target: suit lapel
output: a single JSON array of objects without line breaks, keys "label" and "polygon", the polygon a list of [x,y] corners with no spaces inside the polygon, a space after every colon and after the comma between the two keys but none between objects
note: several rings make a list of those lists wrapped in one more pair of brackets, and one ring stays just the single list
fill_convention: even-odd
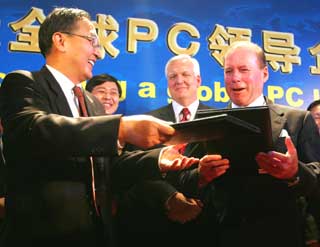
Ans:
[{"label": "suit lapel", "polygon": [[40,80],[44,81],[48,86],[51,91],[50,92],[49,91],[50,97],[54,102],[54,104],[57,108],[57,113],[65,116],[69,116],[71,117],[73,116],[70,108],[66,98],[60,86],[54,77],[46,67],[44,66],[41,70],[39,74],[42,78]]},{"label": "suit lapel", "polygon": [[280,110],[282,109],[277,108],[275,104],[269,103],[268,106],[269,106],[270,114],[272,129],[272,133],[273,143],[276,144],[276,143],[279,138],[281,132],[285,125],[287,119],[283,111]]},{"label": "suit lapel", "polygon": [[164,109],[160,112],[159,117],[159,118],[164,120],[167,121],[176,122],[176,121],[174,113],[172,104],[167,105]]}]

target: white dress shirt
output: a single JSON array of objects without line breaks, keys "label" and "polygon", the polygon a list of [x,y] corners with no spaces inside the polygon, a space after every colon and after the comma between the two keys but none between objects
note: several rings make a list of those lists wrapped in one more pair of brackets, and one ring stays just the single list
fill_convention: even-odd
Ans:
[{"label": "white dress shirt", "polygon": [[180,120],[180,114],[183,108],[188,108],[190,112],[191,115],[189,121],[194,119],[199,105],[199,100],[194,101],[193,103],[186,107],[181,105],[175,101],[173,100],[172,99],[172,104],[175,116],[176,122],[179,122]]},{"label": "white dress shirt", "polygon": [[[78,103],[73,91],[73,87],[76,86],[72,81],[59,71],[48,65],[45,66],[48,68],[48,69],[53,75],[57,81],[61,88],[67,100],[69,106],[71,110],[73,117],[79,117]],[[81,87],[81,83],[78,83],[77,86]]]},{"label": "white dress shirt", "polygon": [[235,104],[232,102],[231,106],[233,107],[231,108],[237,108],[248,107],[252,107],[265,106],[266,104],[266,102],[264,96],[261,94],[259,97],[247,106],[239,106]]}]

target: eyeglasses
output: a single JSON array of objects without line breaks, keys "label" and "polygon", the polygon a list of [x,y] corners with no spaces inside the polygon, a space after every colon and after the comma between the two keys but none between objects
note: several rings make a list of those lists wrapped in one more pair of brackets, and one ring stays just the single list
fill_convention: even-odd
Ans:
[{"label": "eyeglasses", "polygon": [[62,33],[74,36],[77,36],[84,39],[88,40],[91,44],[93,48],[101,49],[101,47],[98,37],[95,35],[89,36],[77,34],[69,32],[60,32]]}]

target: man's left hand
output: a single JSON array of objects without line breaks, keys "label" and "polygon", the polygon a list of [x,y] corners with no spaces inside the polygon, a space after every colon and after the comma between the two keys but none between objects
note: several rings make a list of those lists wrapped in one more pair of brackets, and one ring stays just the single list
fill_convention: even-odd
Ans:
[{"label": "man's left hand", "polygon": [[288,135],[285,140],[285,144],[287,148],[286,154],[280,153],[275,151],[271,151],[267,153],[260,152],[256,156],[256,160],[260,168],[259,173],[267,173],[276,178],[286,180],[291,179],[295,177],[298,171],[298,158],[296,149],[290,137]]}]

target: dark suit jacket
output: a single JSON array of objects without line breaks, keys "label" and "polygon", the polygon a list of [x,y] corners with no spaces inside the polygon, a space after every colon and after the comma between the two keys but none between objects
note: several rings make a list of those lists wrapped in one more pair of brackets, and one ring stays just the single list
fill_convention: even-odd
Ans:
[{"label": "dark suit jacket", "polygon": [[0,197],[4,197],[5,195],[5,161],[3,156],[2,145],[2,135],[1,133],[0,140]]},{"label": "dark suit jacket", "polygon": [[[146,241],[146,246],[150,245],[150,241],[153,237],[157,237],[162,234],[165,235],[164,243],[168,244],[166,239],[170,238],[170,241],[173,247],[173,239],[177,233],[176,229],[170,233],[173,222],[168,219],[165,213],[164,205],[170,196],[177,192],[176,188],[163,178],[163,179],[148,181],[143,181],[130,188],[126,188],[118,194],[119,210],[117,217],[117,221],[119,226],[119,234],[124,234],[125,230],[131,236],[120,237],[124,245],[129,244],[127,240],[130,239],[130,244],[133,244],[132,239],[135,236],[139,245],[143,245],[143,241]],[[176,121],[172,104],[169,104],[165,106],[147,113],[145,113],[166,121],[174,122]],[[209,109],[211,108],[201,103],[200,102],[198,109]],[[158,240],[158,245],[161,245],[161,240]]]},{"label": "dark suit jacket", "polygon": [[[156,185],[156,188],[153,188],[153,193],[150,195],[157,196],[158,196],[162,199],[158,200],[155,200],[155,202],[159,202],[158,201],[162,202],[162,204],[156,204],[159,206],[163,206],[163,204],[173,193],[177,192],[177,189],[169,183],[165,181],[162,182],[162,183],[158,181]],[[166,121],[174,122],[176,121],[174,111],[172,105],[173,104],[169,104],[165,106],[147,113],[148,114],[150,115]],[[213,108],[208,106],[200,102],[198,108],[198,110],[211,109]],[[154,187],[153,185],[151,188]],[[150,182],[153,183],[153,181]]]},{"label": "dark suit jacket", "polygon": [[[106,243],[102,236],[109,236],[110,212],[110,188],[102,185],[110,185],[109,176],[109,166],[105,158],[117,156],[117,143],[120,115],[82,118],[73,118],[69,106],[61,88],[47,68],[43,67],[41,71],[32,73],[25,71],[18,71],[8,74],[3,81],[0,91],[1,116],[4,129],[3,139],[4,145],[4,153],[8,170],[5,227],[1,235],[1,246],[56,246],[61,243],[71,246],[98,246],[98,242]],[[126,153],[115,159],[112,167],[113,175],[119,181],[124,181],[129,184],[146,177],[151,178],[159,178],[160,174],[157,161],[159,150],[153,150],[149,152]],[[92,205],[91,178],[89,156],[93,156],[96,175],[98,182],[98,202],[106,203],[101,208],[102,219],[96,215]],[[89,93],[84,91],[86,104],[90,116],[104,115],[103,106]]]},{"label": "dark suit jacket", "polygon": [[[315,161],[319,161],[319,137],[316,133],[316,126],[310,114],[305,111],[299,110],[269,103],[271,118],[273,142],[276,151],[285,152],[284,140],[279,136],[282,129],[286,130],[297,148],[299,160],[299,172],[300,182],[297,186],[289,187],[286,182],[274,178],[268,175],[260,175],[227,173],[214,181],[201,191],[196,190],[205,204],[203,213],[198,220],[203,229],[197,233],[212,236],[213,245],[220,247],[239,246],[303,246],[302,218],[296,202],[297,195],[310,193],[315,189],[316,181],[315,172],[304,163]],[[196,170],[180,172],[178,188],[194,193],[193,189],[197,186],[198,174]]]}]

